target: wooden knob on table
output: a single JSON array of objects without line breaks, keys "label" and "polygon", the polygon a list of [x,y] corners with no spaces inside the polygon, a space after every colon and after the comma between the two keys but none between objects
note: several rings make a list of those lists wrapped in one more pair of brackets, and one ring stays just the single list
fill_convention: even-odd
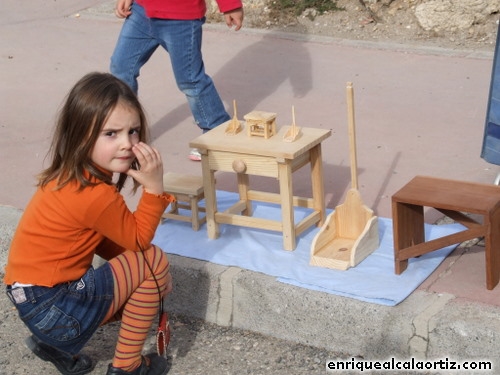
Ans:
[{"label": "wooden knob on table", "polygon": [[246,171],[247,167],[244,161],[240,159],[237,159],[233,161],[232,166],[233,170],[237,173],[243,173]]}]

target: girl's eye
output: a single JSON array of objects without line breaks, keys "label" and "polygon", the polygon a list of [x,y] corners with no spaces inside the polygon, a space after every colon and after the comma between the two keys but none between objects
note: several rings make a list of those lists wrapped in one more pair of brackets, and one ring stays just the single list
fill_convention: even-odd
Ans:
[{"label": "girl's eye", "polygon": [[116,135],[116,132],[114,131],[108,131],[104,133],[105,136],[109,136],[110,137]]},{"label": "girl's eye", "polygon": [[135,129],[131,129],[129,133],[131,135],[138,135],[140,130],[141,129],[137,128]]}]

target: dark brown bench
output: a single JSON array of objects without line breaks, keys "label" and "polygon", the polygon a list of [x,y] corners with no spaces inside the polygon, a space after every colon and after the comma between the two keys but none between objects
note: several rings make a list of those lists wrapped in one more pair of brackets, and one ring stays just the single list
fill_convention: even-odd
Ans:
[{"label": "dark brown bench", "polygon": [[[417,176],[392,196],[393,235],[394,239],[395,273],[400,275],[407,268],[409,259],[455,244],[479,237],[484,237],[485,246],[486,284],[488,290],[492,290],[499,283],[500,273],[500,187],[496,185],[491,185],[421,176]],[[431,207],[438,210],[448,217],[465,226],[466,230],[429,241],[425,241],[424,223],[424,207]],[[484,218],[482,224],[463,213],[480,215]]]}]

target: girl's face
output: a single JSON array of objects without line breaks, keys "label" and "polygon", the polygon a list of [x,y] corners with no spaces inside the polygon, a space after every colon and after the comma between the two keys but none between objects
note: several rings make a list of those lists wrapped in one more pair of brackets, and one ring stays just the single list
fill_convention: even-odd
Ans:
[{"label": "girl's face", "polygon": [[119,102],[111,112],[103,126],[91,153],[91,160],[98,166],[108,171],[115,173],[124,173],[128,171],[135,157],[131,147],[140,141],[139,137],[141,125],[138,113],[132,108],[123,103]]}]

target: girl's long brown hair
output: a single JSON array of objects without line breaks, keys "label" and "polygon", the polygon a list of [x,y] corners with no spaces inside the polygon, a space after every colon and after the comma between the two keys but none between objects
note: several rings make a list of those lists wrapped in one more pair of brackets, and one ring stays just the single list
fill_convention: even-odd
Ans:
[{"label": "girl's long brown hair", "polygon": [[[38,186],[43,187],[50,181],[57,179],[56,190],[75,180],[79,182],[80,189],[96,183],[88,179],[88,174],[108,184],[113,184],[112,177],[94,165],[90,156],[99,134],[110,113],[118,103],[124,104],[136,111],[140,119],[140,141],[148,142],[148,128],[144,111],[136,96],[129,86],[109,73],[92,72],[86,75],[78,81],[69,93],[59,114],[53,138],[48,155],[51,159],[51,165],[38,175]],[[121,190],[127,178],[127,174],[121,173],[116,183],[116,187]],[[134,181],[134,191],[138,188],[138,183]],[[137,163],[133,162],[132,168],[138,168]]]}]

